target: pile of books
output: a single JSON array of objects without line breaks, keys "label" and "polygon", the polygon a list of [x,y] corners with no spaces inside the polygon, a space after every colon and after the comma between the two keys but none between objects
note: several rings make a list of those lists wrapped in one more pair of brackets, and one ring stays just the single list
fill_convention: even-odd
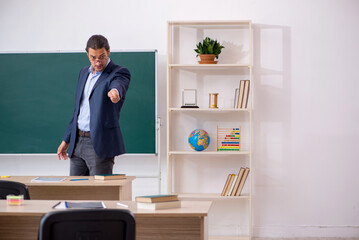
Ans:
[{"label": "pile of books", "polygon": [[115,180],[126,179],[126,175],[124,174],[103,174],[99,175],[95,175],[94,178],[96,180]]},{"label": "pile of books", "polygon": [[243,189],[245,183],[249,174],[250,169],[248,168],[240,168],[240,170],[238,174],[229,174],[227,178],[226,182],[222,191],[221,196],[240,196]]},{"label": "pile of books", "polygon": [[180,208],[181,206],[181,202],[178,198],[178,195],[149,195],[145,196],[137,196],[136,199],[137,204],[137,208],[142,209],[148,209],[155,210],[159,209]]}]

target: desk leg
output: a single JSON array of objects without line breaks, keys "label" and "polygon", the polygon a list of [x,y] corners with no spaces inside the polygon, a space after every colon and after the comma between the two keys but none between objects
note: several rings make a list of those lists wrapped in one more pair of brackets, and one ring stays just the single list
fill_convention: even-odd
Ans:
[{"label": "desk leg", "polygon": [[136,240],[181,240],[185,239],[198,240],[207,240],[207,221],[206,217],[182,217],[160,216],[156,217],[150,216],[136,216]]},{"label": "desk leg", "polygon": [[123,185],[119,187],[119,198],[117,198],[121,201],[131,201],[132,199],[132,182],[128,182],[130,183]]}]

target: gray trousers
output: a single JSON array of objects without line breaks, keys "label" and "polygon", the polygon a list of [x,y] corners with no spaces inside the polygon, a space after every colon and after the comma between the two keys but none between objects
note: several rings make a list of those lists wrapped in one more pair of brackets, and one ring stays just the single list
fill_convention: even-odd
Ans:
[{"label": "gray trousers", "polygon": [[114,157],[110,158],[101,158],[97,156],[93,147],[92,142],[90,137],[86,137],[78,136],[78,137],[72,157],[70,159],[70,176],[92,176],[98,174],[112,174],[114,162]]}]

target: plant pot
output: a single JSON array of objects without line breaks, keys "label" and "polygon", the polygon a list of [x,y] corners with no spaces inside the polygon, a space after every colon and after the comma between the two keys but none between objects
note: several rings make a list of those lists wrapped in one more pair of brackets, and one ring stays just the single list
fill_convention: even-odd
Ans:
[{"label": "plant pot", "polygon": [[201,60],[202,61],[198,61],[200,65],[201,64],[217,64],[217,61],[214,60],[216,56],[215,54],[200,54],[199,56]]}]

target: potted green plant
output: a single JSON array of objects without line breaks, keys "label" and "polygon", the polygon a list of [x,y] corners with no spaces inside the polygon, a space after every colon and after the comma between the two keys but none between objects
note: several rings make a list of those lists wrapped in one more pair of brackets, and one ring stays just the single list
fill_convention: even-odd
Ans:
[{"label": "potted green plant", "polygon": [[201,64],[215,64],[218,62],[214,59],[218,59],[218,55],[222,52],[220,51],[225,47],[216,40],[214,40],[208,37],[207,37],[201,42],[203,43],[199,42],[196,46],[197,48],[193,50],[197,53],[197,56],[195,57],[199,56],[201,60],[201,61],[198,62]]}]

